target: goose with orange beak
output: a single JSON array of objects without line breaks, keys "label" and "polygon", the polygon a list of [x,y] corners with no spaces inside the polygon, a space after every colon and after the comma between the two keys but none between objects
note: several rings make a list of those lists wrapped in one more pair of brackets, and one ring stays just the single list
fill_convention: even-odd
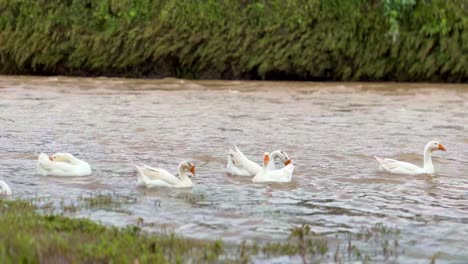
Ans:
[{"label": "goose with orange beak", "polygon": [[264,156],[262,169],[256,174],[252,181],[256,183],[269,182],[277,182],[284,183],[292,181],[292,177],[294,166],[290,160],[285,167],[278,169],[272,168],[269,164],[273,162],[270,158],[269,153],[265,153]]},{"label": "goose with orange beak", "polygon": [[38,156],[37,171],[41,176],[53,176],[74,177],[78,177],[91,175],[92,171],[90,165],[86,162],[75,157],[69,153],[57,153],[52,156],[48,156],[47,154],[42,153]]},{"label": "goose with orange beak", "polygon": [[422,168],[413,164],[392,159],[387,158],[383,159],[375,156],[375,158],[380,164],[380,169],[387,171],[391,173],[400,174],[410,175],[427,174],[432,174],[435,172],[434,167],[431,156],[433,151],[441,150],[446,151],[445,147],[440,143],[436,141],[431,141],[427,143],[424,149],[424,163]]},{"label": "goose with orange beak", "polygon": [[[228,174],[239,176],[253,177],[261,171],[263,167],[250,160],[239,150],[237,146],[234,146],[234,150],[230,149],[228,155],[228,159],[226,167],[226,170]],[[292,162],[287,153],[281,150],[274,150],[269,156],[269,160],[271,160],[268,165],[271,170],[276,169],[275,165],[275,161],[279,160],[286,166]]]},{"label": "goose with orange beak", "polygon": [[178,177],[165,170],[161,168],[155,168],[145,165],[137,165],[136,168],[138,172],[138,180],[137,184],[140,186],[151,187],[160,187],[183,188],[190,188],[194,185],[189,177],[188,178],[187,172],[189,172],[194,176],[196,175],[195,166],[192,162],[188,161],[182,161],[178,166]]}]

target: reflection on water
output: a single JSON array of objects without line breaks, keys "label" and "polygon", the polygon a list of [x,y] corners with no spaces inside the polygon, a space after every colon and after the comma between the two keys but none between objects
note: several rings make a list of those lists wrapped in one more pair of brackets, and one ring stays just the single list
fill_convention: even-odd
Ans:
[{"label": "reflection on water", "polygon": [[[73,200],[85,193],[110,191],[118,195],[135,197],[137,202],[129,205],[122,211],[93,210],[76,213],[102,222],[118,225],[135,224],[139,217],[143,218],[149,230],[168,229],[189,237],[212,239],[219,238],[230,241],[254,240],[261,241],[281,240],[288,236],[292,224],[308,223],[314,232],[328,234],[343,232],[357,232],[359,228],[381,222],[401,229],[405,257],[409,259],[425,259],[440,250],[457,259],[466,259],[468,255],[464,249],[468,241],[468,147],[467,118],[468,86],[428,84],[417,84],[293,83],[201,81],[195,82],[172,79],[158,80],[137,80],[94,78],[72,78],[0,77],[0,178],[8,182],[17,197],[48,197],[53,200]],[[247,178],[227,176],[224,171],[227,149],[235,143],[249,156],[260,163],[263,152],[283,149],[288,152],[297,165],[291,184],[253,184]],[[133,165],[137,162],[163,167],[175,172],[177,164],[188,157],[197,164],[198,173],[193,190],[144,189],[136,187],[136,172]],[[35,155],[40,152],[52,153],[59,151],[71,152],[92,165],[94,171],[92,177],[76,178],[41,177],[35,174]],[[422,164],[422,149],[429,140],[439,140],[449,151],[435,153],[436,176],[400,176],[379,172],[373,156],[391,157]]]}]

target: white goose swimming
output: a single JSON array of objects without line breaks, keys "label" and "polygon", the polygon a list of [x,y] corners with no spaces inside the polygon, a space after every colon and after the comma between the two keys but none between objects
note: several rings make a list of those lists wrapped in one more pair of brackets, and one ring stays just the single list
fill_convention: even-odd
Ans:
[{"label": "white goose swimming", "polygon": [[11,189],[9,187],[4,181],[0,180],[0,195],[12,195]]},{"label": "white goose swimming", "polygon": [[[235,145],[235,150],[229,149],[229,153],[228,158],[226,169],[228,173],[232,175],[243,176],[248,176],[253,177],[262,170],[261,166],[254,162],[249,160]],[[279,159],[287,166],[291,161],[289,157],[285,151],[277,150],[272,152],[269,156],[269,159],[273,162],[269,162],[268,165],[270,169],[275,169],[275,160]]]},{"label": "white goose swimming", "polygon": [[161,168],[155,168],[145,165],[136,166],[138,173],[138,186],[155,187],[161,187],[184,188],[189,188],[193,186],[193,184],[189,177],[187,176],[187,172],[190,172],[195,177],[195,166],[192,162],[188,161],[183,161],[178,165],[178,169],[179,177],[176,176]]},{"label": "white goose swimming", "polygon": [[275,161],[270,160],[270,156],[269,153],[265,153],[264,156],[263,166],[261,170],[255,176],[251,181],[256,183],[267,182],[282,182],[280,183],[290,182],[292,179],[292,174],[294,169],[294,165],[290,162],[284,167],[280,169],[275,169],[268,165]]},{"label": "white goose swimming", "polygon": [[91,174],[91,169],[90,165],[86,162],[75,158],[72,154],[66,153],[57,153],[50,157],[42,152],[38,158],[37,171],[40,175],[45,176],[49,175],[54,176],[78,177],[83,176],[87,176]]},{"label": "white goose swimming", "polygon": [[382,169],[392,173],[399,174],[413,175],[422,174],[434,174],[434,168],[431,156],[433,151],[439,150],[446,151],[445,147],[437,141],[431,141],[427,143],[424,149],[424,164],[422,168],[413,164],[392,159],[387,159],[389,158],[382,159],[378,157],[374,156],[376,160],[380,163]]}]

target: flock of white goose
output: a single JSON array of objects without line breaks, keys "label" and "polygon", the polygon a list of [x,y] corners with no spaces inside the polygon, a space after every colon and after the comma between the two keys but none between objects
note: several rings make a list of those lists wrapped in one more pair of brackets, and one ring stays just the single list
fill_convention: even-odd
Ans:
[{"label": "flock of white goose", "polygon": [[[294,165],[286,152],[279,150],[264,154],[262,166],[250,160],[235,146],[235,150],[229,149],[226,169],[228,174],[249,177],[253,177],[252,181],[257,183],[268,182],[276,182],[285,183],[291,181],[294,168]],[[143,164],[135,166],[138,172],[137,184],[140,186],[155,187],[189,188],[194,185],[187,173],[191,173],[195,177],[195,164],[189,161],[182,161],[178,167],[178,177],[164,169],[151,167]],[[86,162],[78,159],[71,154],[67,153],[58,153],[52,156],[41,153],[38,158],[37,169],[38,174],[45,176],[81,177],[91,175],[91,166]],[[380,168],[391,173],[411,175],[424,174],[434,174],[434,167],[431,156],[433,151],[440,150],[446,151],[444,146],[436,141],[431,141],[424,147],[424,162],[422,168],[413,164],[392,159],[375,157],[380,164]],[[12,191],[6,183],[0,180],[0,194],[7,195],[11,195]],[[285,166],[278,169],[275,166],[275,160],[281,161]]]}]

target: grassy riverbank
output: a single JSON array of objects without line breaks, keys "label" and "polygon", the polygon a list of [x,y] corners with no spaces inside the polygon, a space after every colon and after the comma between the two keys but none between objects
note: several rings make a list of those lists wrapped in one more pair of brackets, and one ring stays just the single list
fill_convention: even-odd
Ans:
[{"label": "grassy riverbank", "polygon": [[309,1],[289,0],[256,1],[252,0],[224,1],[211,0],[207,1],[148,0],[140,1],[77,1],[0,0],[0,73],[21,74],[99,75],[137,77],[159,77],[172,76],[185,78],[240,79],[284,79],[307,80],[437,81],[460,82],[468,81],[468,33],[467,4],[465,0],[420,0],[315,0]]},{"label": "grassy riverbank", "polygon": [[[245,263],[250,261],[250,256],[260,254],[264,257],[279,255],[298,255],[303,254],[324,255],[328,250],[326,242],[316,243],[310,242],[305,246],[304,230],[300,228],[294,231],[293,237],[301,236],[301,243],[293,241],[283,244],[267,244],[263,246],[230,245],[218,240],[213,242],[181,238],[173,234],[147,234],[141,231],[138,226],[129,226],[125,228],[106,227],[86,219],[74,219],[55,214],[43,214],[37,212],[48,208],[40,209],[31,202],[27,201],[8,201],[0,199],[0,259],[2,263],[169,263],[217,263],[221,261],[227,263]],[[86,199],[86,203],[92,204],[96,207],[113,205],[112,196],[97,196]]]},{"label": "grassy riverbank", "polygon": [[57,215],[42,215],[37,213],[35,207],[28,202],[20,201],[9,202],[0,200],[0,259],[5,263],[116,263],[149,263],[174,263],[178,261],[185,262],[184,260],[207,261],[217,259],[222,252],[222,244],[218,242],[208,243],[182,239],[172,235],[150,236],[141,234],[138,227],[130,227],[122,229],[104,227],[86,219],[72,219]]},{"label": "grassy riverbank", "polygon": [[20,200],[10,201],[0,199],[0,262],[5,263],[188,263],[249,263],[255,259],[269,259],[279,257],[292,258],[293,262],[315,263],[313,262],[370,261],[397,260],[402,253],[398,240],[400,231],[379,224],[371,228],[363,228],[358,234],[346,234],[334,236],[330,245],[330,238],[314,234],[307,225],[292,228],[289,238],[281,243],[249,243],[233,244],[225,243],[220,240],[212,241],[203,241],[183,238],[173,234],[149,234],[141,230],[143,219],[131,226],[120,228],[104,226],[86,219],[69,218],[62,214],[93,208],[98,209],[119,207],[124,202],[111,195],[100,194],[81,198],[71,208],[69,204],[61,204],[60,213],[54,211],[54,206],[46,202],[39,206],[36,202]]}]

